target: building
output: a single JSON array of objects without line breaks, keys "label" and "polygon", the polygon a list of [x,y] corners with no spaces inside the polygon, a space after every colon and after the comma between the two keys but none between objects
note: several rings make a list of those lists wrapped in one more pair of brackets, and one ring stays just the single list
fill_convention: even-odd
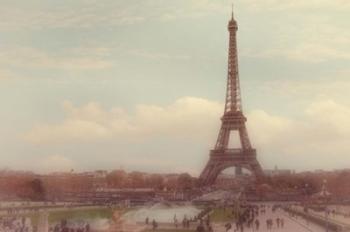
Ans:
[{"label": "building", "polygon": [[274,169],[269,169],[263,170],[263,171],[266,176],[270,176],[270,177],[274,176],[285,175],[290,175],[295,174],[295,171],[294,170],[286,169],[279,169],[276,165]]}]

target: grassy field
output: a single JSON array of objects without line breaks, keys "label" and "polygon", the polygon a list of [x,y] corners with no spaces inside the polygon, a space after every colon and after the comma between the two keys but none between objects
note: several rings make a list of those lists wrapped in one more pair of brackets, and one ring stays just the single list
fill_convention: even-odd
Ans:
[{"label": "grassy field", "polygon": [[50,211],[49,221],[50,223],[54,222],[58,222],[62,220],[63,219],[87,219],[104,218],[108,219],[112,218],[113,214],[113,210],[112,209],[102,208],[94,208],[90,209],[70,209],[51,212]]},{"label": "grassy field", "polygon": [[210,213],[210,217],[212,222],[232,222],[235,218],[233,214],[232,213],[232,209],[230,208],[226,208],[226,210],[222,208],[216,208]]},{"label": "grassy field", "polygon": [[39,220],[38,214],[34,213],[30,213],[32,214],[23,214],[23,216],[26,216],[30,218],[32,225],[36,225],[38,224],[38,220]]}]

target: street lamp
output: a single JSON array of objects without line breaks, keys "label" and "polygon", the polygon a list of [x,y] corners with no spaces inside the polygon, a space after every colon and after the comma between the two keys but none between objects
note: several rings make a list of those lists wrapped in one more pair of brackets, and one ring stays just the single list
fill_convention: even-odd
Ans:
[{"label": "street lamp", "polygon": [[308,212],[308,201],[307,203],[308,197],[308,185],[309,187],[308,183],[305,183],[304,191],[305,195],[304,204],[304,213],[308,214],[306,215],[306,222],[308,226],[309,224],[308,215],[309,210]]},{"label": "street lamp", "polygon": [[329,211],[327,203],[328,199],[327,200],[327,196],[328,198],[326,188],[327,180],[325,179],[323,180],[322,193],[320,194],[323,194],[325,205],[325,211],[326,227],[326,232],[330,231],[329,230]]},{"label": "street lamp", "polygon": [[304,198],[304,202],[305,206],[307,205],[308,195],[308,190],[309,184],[307,183],[305,183],[304,188],[304,194],[305,194]]},{"label": "street lamp", "polygon": [[329,215],[327,206],[326,205],[325,212],[326,226],[326,232],[330,231],[329,230],[328,227],[329,229],[329,223],[328,219]]}]

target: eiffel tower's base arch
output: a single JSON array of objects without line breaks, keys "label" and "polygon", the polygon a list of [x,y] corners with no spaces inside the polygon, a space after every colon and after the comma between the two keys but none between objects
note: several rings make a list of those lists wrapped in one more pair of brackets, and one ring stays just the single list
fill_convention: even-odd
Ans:
[{"label": "eiffel tower's base arch", "polygon": [[263,172],[259,163],[256,158],[256,151],[253,149],[244,151],[240,149],[228,149],[226,150],[212,150],[210,154],[210,158],[199,178],[199,182],[201,186],[206,186],[214,184],[219,174],[224,170],[231,167],[242,168],[249,170],[255,178],[256,181],[259,182],[263,179]]}]

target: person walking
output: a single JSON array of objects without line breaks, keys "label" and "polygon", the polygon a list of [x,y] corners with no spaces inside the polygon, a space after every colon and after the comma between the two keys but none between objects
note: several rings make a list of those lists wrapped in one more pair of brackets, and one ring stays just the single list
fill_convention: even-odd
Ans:
[{"label": "person walking", "polygon": [[268,219],[270,220],[270,228],[272,231],[273,225],[273,220],[272,219]]},{"label": "person walking", "polygon": [[155,230],[157,229],[158,225],[158,223],[154,220],[156,219],[153,219],[152,224],[152,229]]},{"label": "person walking", "polygon": [[281,227],[280,226],[280,220],[279,216],[276,220],[277,228]]},{"label": "person walking", "polygon": [[225,224],[225,226],[226,230],[224,231],[229,232],[233,232],[232,225],[229,223]]},{"label": "person walking", "polygon": [[255,221],[255,227],[258,232],[260,225],[260,222],[257,218]]},{"label": "person walking", "polygon": [[90,232],[90,224],[88,222],[85,226],[85,232]]},{"label": "person walking", "polygon": [[205,229],[202,220],[198,226],[197,225],[196,232],[205,232]]}]

